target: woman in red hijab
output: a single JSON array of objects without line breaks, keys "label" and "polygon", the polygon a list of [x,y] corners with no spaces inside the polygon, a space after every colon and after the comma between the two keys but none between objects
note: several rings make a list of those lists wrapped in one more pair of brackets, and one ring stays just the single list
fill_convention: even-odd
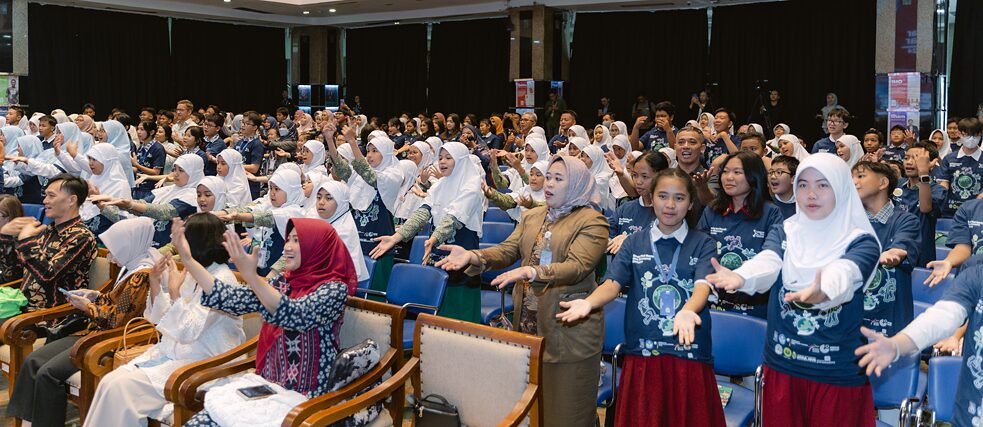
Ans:
[{"label": "woman in red hijab", "polygon": [[[192,257],[183,230],[183,222],[175,218],[172,230],[172,239],[187,270],[203,288],[202,305],[238,316],[257,311],[264,317],[256,352],[256,382],[265,381],[275,390],[287,397],[294,396],[302,400],[326,393],[330,386],[328,379],[331,367],[339,351],[337,333],[340,328],[346,299],[357,287],[357,275],[347,248],[331,225],[319,219],[293,218],[288,221],[287,235],[282,258],[286,263],[283,274],[268,281],[256,273],[257,256],[245,253],[235,233],[227,232],[224,246],[246,282],[246,287],[227,284],[217,280]],[[228,407],[208,405],[208,398],[216,391],[214,387],[206,396],[206,409],[184,425],[211,425],[223,418],[209,408]],[[237,412],[248,412],[248,408],[240,408]],[[258,385],[244,382],[243,386]]]}]

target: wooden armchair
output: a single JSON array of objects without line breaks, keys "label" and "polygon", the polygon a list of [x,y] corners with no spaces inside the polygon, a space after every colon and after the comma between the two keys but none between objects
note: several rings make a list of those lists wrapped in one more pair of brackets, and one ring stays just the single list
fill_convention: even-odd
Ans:
[{"label": "wooden armchair", "polygon": [[[0,370],[9,382],[8,394],[12,395],[17,373],[25,360],[33,350],[42,346],[46,342],[44,338],[39,338],[36,329],[39,323],[57,320],[77,311],[71,304],[64,304],[50,308],[22,314],[14,317],[9,320],[0,327],[0,334],[4,345],[0,347]],[[89,274],[89,287],[103,292],[109,287],[119,271],[119,267],[107,260],[108,251],[104,249],[99,249],[96,259],[91,264]]]},{"label": "wooden armchair", "polygon": [[[372,390],[350,400],[313,414],[300,425],[307,426],[327,426],[351,416],[361,410],[389,398],[401,401],[405,398],[406,383],[410,380],[417,399],[430,394],[439,394],[459,409],[461,423],[474,427],[489,426],[517,426],[526,422],[535,427],[542,425],[542,406],[541,375],[543,338],[421,313],[416,323],[413,356],[397,373]],[[379,416],[389,420],[377,420],[371,425],[402,425],[402,412],[390,412]]]}]

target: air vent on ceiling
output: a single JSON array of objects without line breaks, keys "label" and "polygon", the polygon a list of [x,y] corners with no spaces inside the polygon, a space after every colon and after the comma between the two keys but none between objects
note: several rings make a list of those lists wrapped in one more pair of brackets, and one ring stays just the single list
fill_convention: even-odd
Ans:
[{"label": "air vent on ceiling", "polygon": [[272,14],[269,12],[263,11],[255,9],[244,7],[235,7],[234,9],[242,11],[257,13],[262,14]]}]

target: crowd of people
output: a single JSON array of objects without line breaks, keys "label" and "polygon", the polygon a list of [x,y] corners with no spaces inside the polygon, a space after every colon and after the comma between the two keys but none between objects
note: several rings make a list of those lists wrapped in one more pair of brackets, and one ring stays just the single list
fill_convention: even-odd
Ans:
[{"label": "crowd of people", "polygon": [[[267,384],[284,394],[283,404],[295,404],[330,391],[329,372],[339,352],[337,336],[346,299],[355,294],[358,283],[385,292],[393,266],[421,234],[425,264],[451,273],[438,315],[480,323],[480,272],[507,269],[490,284],[512,288],[515,330],[545,337],[543,379],[546,425],[593,426],[603,339],[603,306],[622,295],[626,298],[624,363],[615,412],[615,425],[725,425],[713,367],[710,310],[722,310],[767,320],[762,414],[764,425],[874,425],[876,416],[869,378],[904,356],[932,346],[954,354],[980,354],[980,254],[983,248],[983,161],[979,144],[983,126],[977,117],[954,118],[922,139],[908,127],[864,130],[834,98],[822,112],[825,138],[804,142],[785,124],[739,123],[731,110],[711,107],[701,93],[678,117],[673,103],[638,100],[630,125],[617,120],[606,104],[589,123],[554,100],[548,122],[534,113],[444,114],[372,118],[351,109],[309,112],[282,107],[269,114],[253,111],[236,114],[182,100],[172,109],[143,108],[136,117],[115,109],[101,122],[91,104],[70,115],[61,110],[32,114],[13,106],[1,121],[0,274],[4,282],[22,279],[10,316],[71,303],[80,314],[48,326],[48,343],[30,354],[17,377],[7,414],[35,426],[64,426],[66,398],[63,382],[78,370],[69,359],[72,345],[87,334],[122,326],[137,316],[148,318],[162,335],[159,344],[101,380],[84,425],[146,425],[147,418],[164,419],[171,409],[162,391],[169,375],[181,366],[225,352],[245,341],[241,316],[256,311],[263,317],[254,373],[206,393],[205,409],[185,425],[223,425],[285,415],[230,401],[235,386]],[[497,206],[517,224],[505,242],[479,250],[484,212]],[[957,397],[957,425],[968,425],[982,396],[978,371],[963,372]],[[956,271],[959,275],[938,304],[914,320],[912,287],[934,286]],[[110,286],[99,292],[87,274],[100,246],[122,270]],[[948,256],[936,259],[936,222],[952,217]],[[48,226],[24,214],[24,204],[43,204]],[[914,267],[932,269],[926,283],[911,281]],[[365,259],[375,260],[371,276]]]}]

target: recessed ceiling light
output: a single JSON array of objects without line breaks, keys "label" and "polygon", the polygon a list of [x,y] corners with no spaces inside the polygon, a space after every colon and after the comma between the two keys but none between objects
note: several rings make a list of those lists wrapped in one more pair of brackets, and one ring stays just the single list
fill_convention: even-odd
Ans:
[{"label": "recessed ceiling light", "polygon": [[230,0],[224,0],[225,3],[229,3],[232,1]]},{"label": "recessed ceiling light", "polygon": [[305,15],[307,15],[311,13],[308,11],[305,11],[301,12]]},{"label": "recessed ceiling light", "polygon": [[399,25],[400,23],[399,21],[395,21],[394,24],[395,25]]},{"label": "recessed ceiling light", "polygon": [[330,14],[331,13],[335,13],[336,11],[336,9],[332,8],[333,9],[329,9]]}]

